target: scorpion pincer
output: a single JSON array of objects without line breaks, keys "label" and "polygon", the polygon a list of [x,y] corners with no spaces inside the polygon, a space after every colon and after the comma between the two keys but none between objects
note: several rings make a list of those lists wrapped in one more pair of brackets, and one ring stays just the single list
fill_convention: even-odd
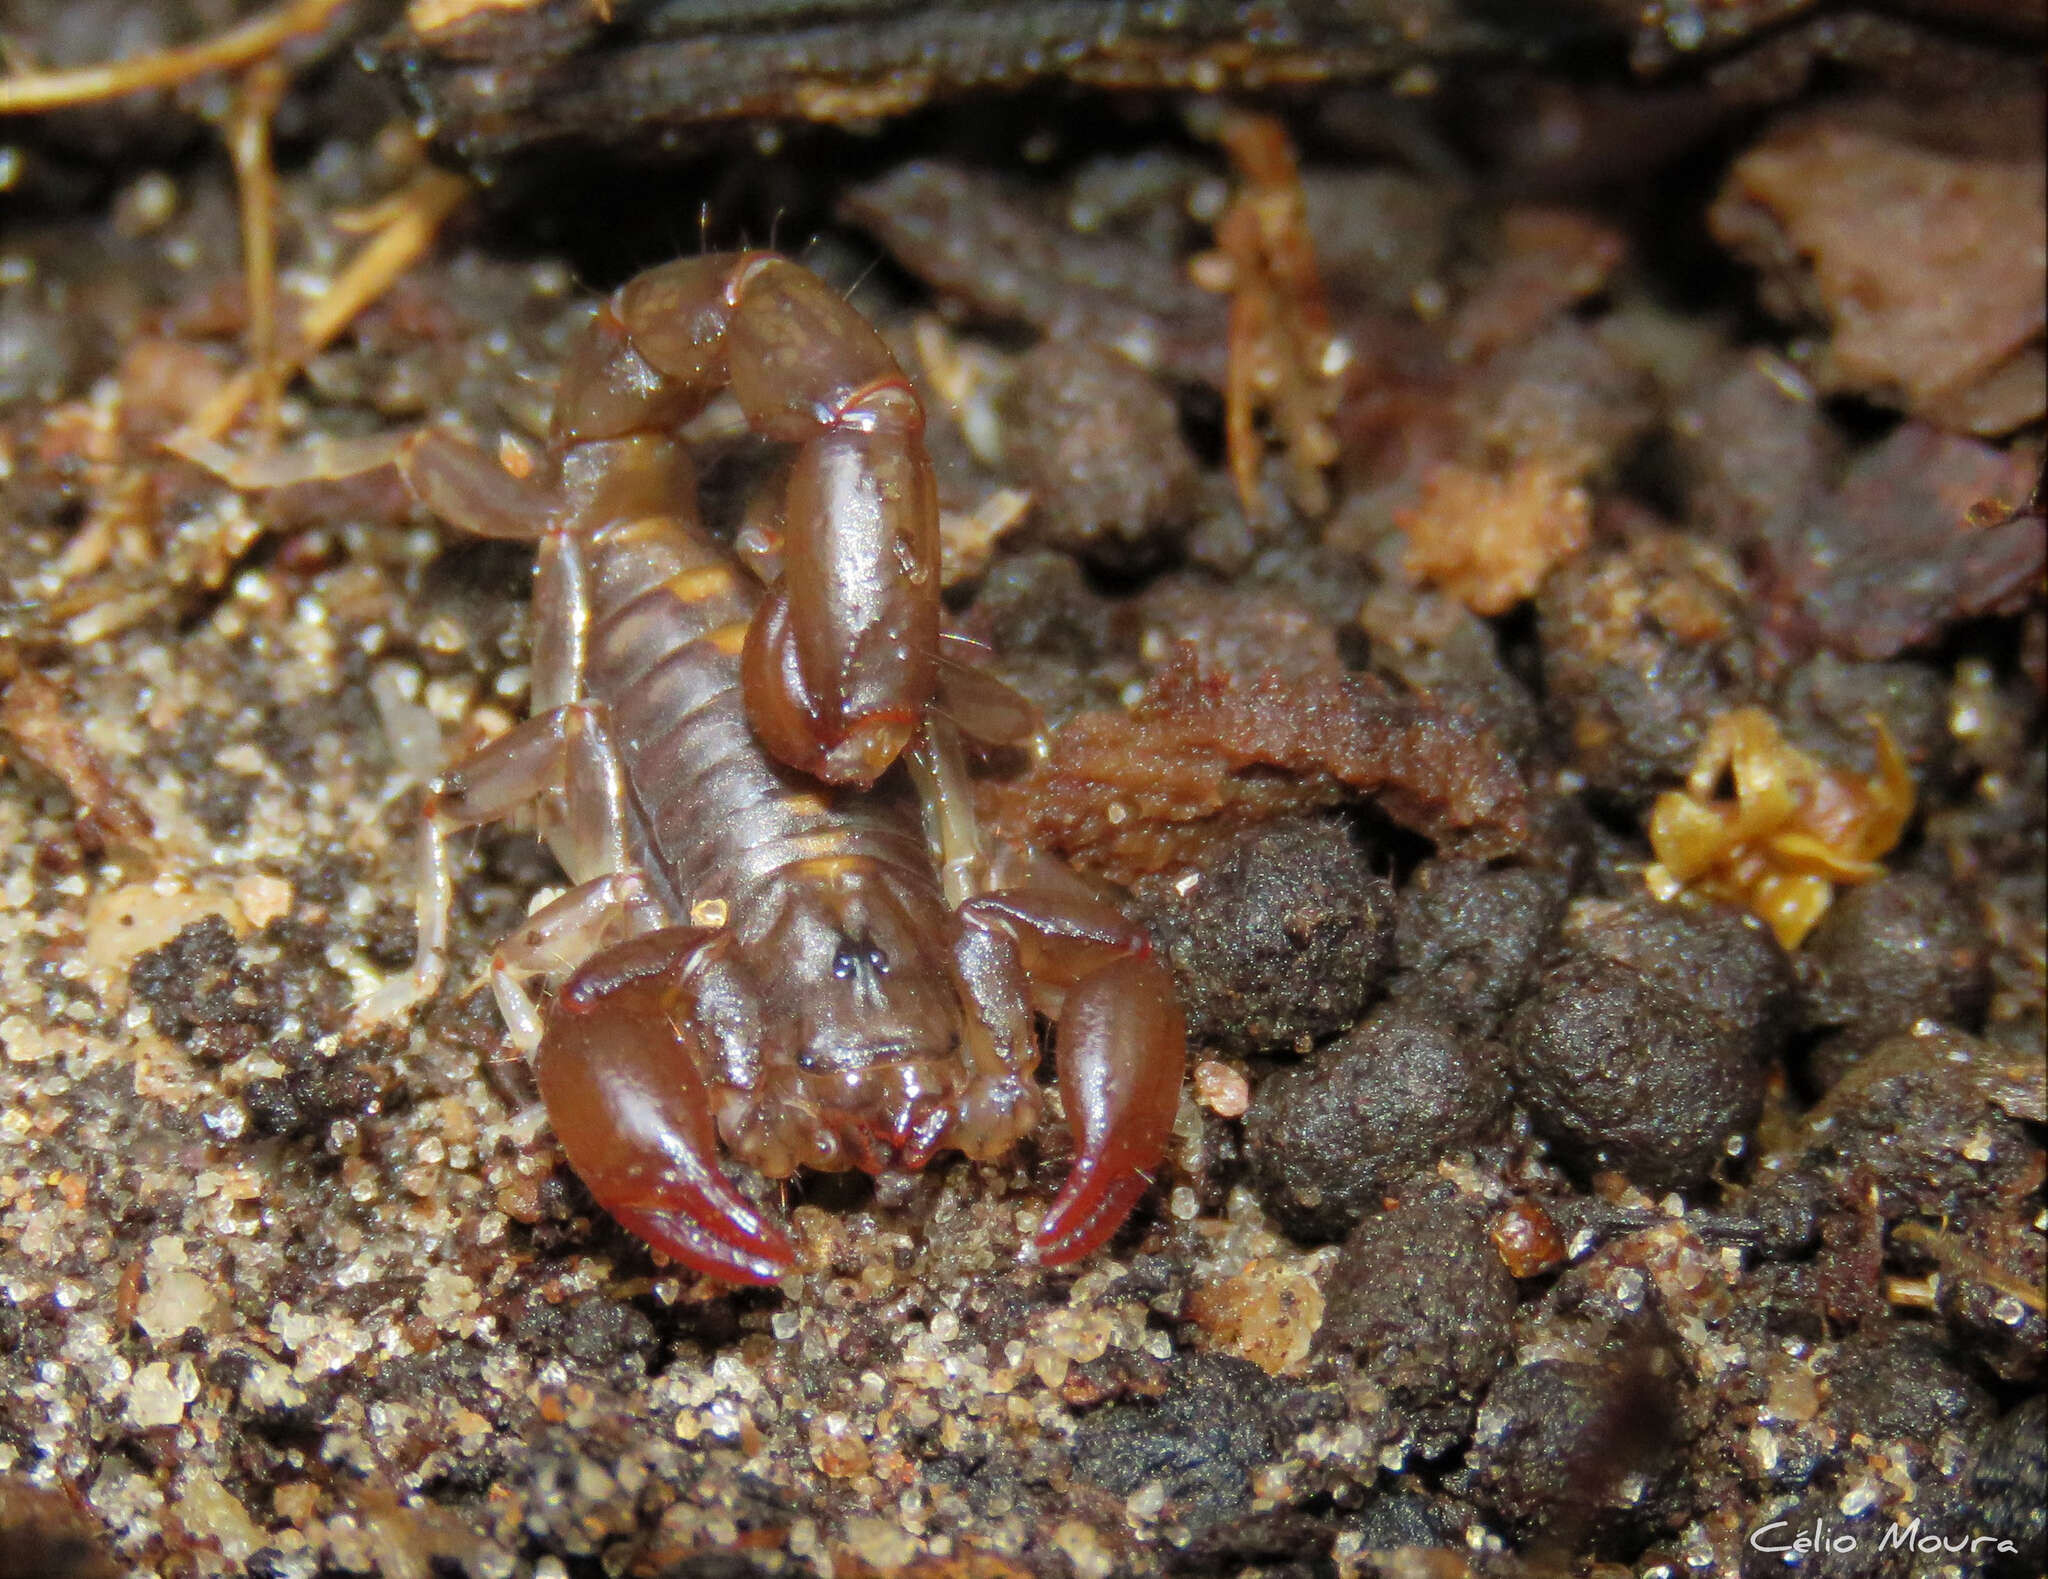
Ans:
[{"label": "scorpion pincer", "polygon": [[[722,1148],[769,1179],[809,1169],[914,1170],[944,1149],[992,1159],[1033,1128],[1041,1114],[1035,1012],[1056,1022],[1055,1061],[1076,1158],[1026,1254],[1054,1264],[1088,1255],[1122,1224],[1164,1154],[1178,1102],[1186,1035],[1171,979],[1143,933],[1054,862],[980,851],[955,726],[928,707],[939,665],[935,508],[919,403],[875,331],[807,270],[772,253],[690,259],[640,275],[611,298],[563,373],[546,465],[523,481],[447,433],[417,435],[399,463],[415,494],[456,527],[537,542],[531,716],[440,779],[424,810],[419,963],[364,1005],[363,1020],[385,1019],[438,989],[453,885],[446,836],[535,802],[541,831],[572,884],[494,952],[490,976],[512,1038],[533,1057],[541,1096],[571,1164],[618,1222],[676,1260],[726,1282],[772,1282],[796,1259],[787,1231],[720,1166]],[[728,383],[755,429],[800,445],[784,500],[783,581],[765,592],[698,521],[693,466],[677,427]],[[525,984],[561,982],[543,1020]],[[901,753],[907,768],[871,788],[867,786]]]}]

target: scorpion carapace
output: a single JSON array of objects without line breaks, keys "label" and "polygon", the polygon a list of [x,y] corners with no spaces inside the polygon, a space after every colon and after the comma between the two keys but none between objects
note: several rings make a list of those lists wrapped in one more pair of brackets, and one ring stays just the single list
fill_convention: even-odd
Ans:
[{"label": "scorpion carapace", "polygon": [[[1035,1012],[1056,1021],[1055,1056],[1076,1161],[1031,1247],[1050,1263],[1085,1256],[1117,1229],[1163,1156],[1178,1102],[1186,1039],[1170,977],[1142,933],[1055,863],[980,854],[954,726],[905,693],[897,665],[886,705],[867,686],[874,652],[911,645],[936,669],[937,577],[909,572],[929,538],[929,468],[914,437],[916,409],[873,333],[797,265],[754,255],[657,269],[620,291],[564,374],[547,472],[519,481],[474,447],[434,431],[410,441],[400,467],[418,496],[458,527],[538,540],[530,717],[442,778],[425,807],[418,967],[365,1004],[364,1019],[385,1018],[439,987],[452,886],[446,836],[535,802],[542,832],[573,884],[496,950],[491,977],[512,1036],[534,1056],[542,1096],[572,1165],[619,1222],[686,1265],[730,1282],[772,1281],[795,1260],[786,1231],[721,1168],[720,1146],[762,1174],[918,1168],[943,1149],[996,1157],[1036,1124],[1041,1110]],[[780,587],[764,592],[697,520],[691,459],[673,429],[723,377],[722,366],[756,426],[801,439]],[[813,721],[805,627],[815,603],[844,716],[867,720],[862,774],[901,738],[908,768],[870,789],[833,789],[762,749],[785,701]],[[563,983],[542,1020],[525,988],[533,977]]]}]

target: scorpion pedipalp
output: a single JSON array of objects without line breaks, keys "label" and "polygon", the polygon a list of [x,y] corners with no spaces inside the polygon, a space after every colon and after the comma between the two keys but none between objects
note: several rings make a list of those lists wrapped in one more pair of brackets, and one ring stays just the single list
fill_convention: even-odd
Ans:
[{"label": "scorpion pedipalp", "polygon": [[1045,1264],[1070,1263],[1094,1251],[1120,1226],[1165,1155],[1177,1109],[1186,1053],[1184,1020],[1170,974],[1151,950],[1149,939],[1106,902],[1047,889],[1007,889],[966,902],[958,912],[963,926],[1000,928],[1016,939],[1035,1006],[1056,1020],[1055,1061],[1076,1156],[1069,1177],[1033,1238],[1031,1253]]},{"label": "scorpion pedipalp", "polygon": [[1157,958],[1148,954],[1117,961],[1078,982],[1068,994],[1056,1040],[1056,1066],[1076,1151],[1072,1171],[1034,1236],[1033,1247],[1042,1263],[1063,1264],[1086,1256],[1114,1234],[1143,1193],[1164,1156],[1176,1113],[1185,1055],[1185,1027],[1169,974]]},{"label": "scorpion pedipalp", "polygon": [[[936,487],[920,434],[922,417],[907,389],[891,386],[871,392],[857,412],[863,426],[834,427],[803,442],[791,470],[784,511],[784,573],[781,588],[789,602],[788,640],[807,708],[804,751],[775,753],[791,765],[831,783],[868,784],[907,746],[933,693],[937,678],[939,541]],[[749,685],[750,715],[799,700],[789,689],[768,697]]]},{"label": "scorpion pedipalp", "polygon": [[705,929],[685,927],[650,932],[604,952],[570,979],[553,1003],[535,1065],[541,1093],[569,1161],[599,1203],[635,1235],[692,1269],[729,1282],[772,1283],[794,1263],[794,1249],[782,1227],[738,1191],[721,1167],[710,1091],[703,1078],[683,971],[709,936]]}]

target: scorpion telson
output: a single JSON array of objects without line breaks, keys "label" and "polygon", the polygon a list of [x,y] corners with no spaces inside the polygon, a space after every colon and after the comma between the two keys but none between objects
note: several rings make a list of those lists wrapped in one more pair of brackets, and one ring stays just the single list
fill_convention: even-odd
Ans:
[{"label": "scorpion telson", "polygon": [[[980,850],[955,728],[928,705],[940,673],[935,502],[918,401],[874,330],[808,271],[772,253],[688,259],[629,281],[601,310],[562,377],[547,465],[522,482],[458,439],[432,431],[410,441],[399,464],[414,493],[456,527],[537,542],[531,717],[448,773],[429,796],[423,825],[419,963],[364,1005],[363,1021],[392,1017],[439,988],[452,884],[446,835],[535,803],[542,833],[573,884],[495,951],[491,978],[512,1037],[534,1057],[542,1097],[572,1165],[621,1224],[692,1268],[730,1282],[771,1282],[796,1260],[787,1232],[726,1177],[720,1147],[772,1179],[803,1169],[914,1170],[942,1150],[997,1157],[1035,1125],[1042,1109],[1034,1012],[1056,1021],[1055,1058],[1076,1161],[1027,1252],[1055,1264],[1087,1255],[1120,1226],[1165,1152],[1185,1059],[1185,1031],[1170,977],[1141,932],[1054,862]],[[754,429],[799,445],[783,506],[782,581],[764,592],[697,520],[693,467],[676,428],[729,385]],[[970,723],[1014,716],[983,676],[958,712]],[[543,1016],[526,986],[562,982]],[[874,783],[900,753],[909,771]]]}]

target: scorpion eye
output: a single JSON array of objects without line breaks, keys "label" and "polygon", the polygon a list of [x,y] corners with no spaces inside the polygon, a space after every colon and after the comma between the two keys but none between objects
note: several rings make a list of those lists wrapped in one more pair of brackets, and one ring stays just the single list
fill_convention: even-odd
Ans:
[{"label": "scorpion eye", "polygon": [[891,967],[888,955],[880,946],[871,942],[842,939],[838,945],[831,968],[834,978],[844,981],[860,977],[871,978],[886,975]]}]

